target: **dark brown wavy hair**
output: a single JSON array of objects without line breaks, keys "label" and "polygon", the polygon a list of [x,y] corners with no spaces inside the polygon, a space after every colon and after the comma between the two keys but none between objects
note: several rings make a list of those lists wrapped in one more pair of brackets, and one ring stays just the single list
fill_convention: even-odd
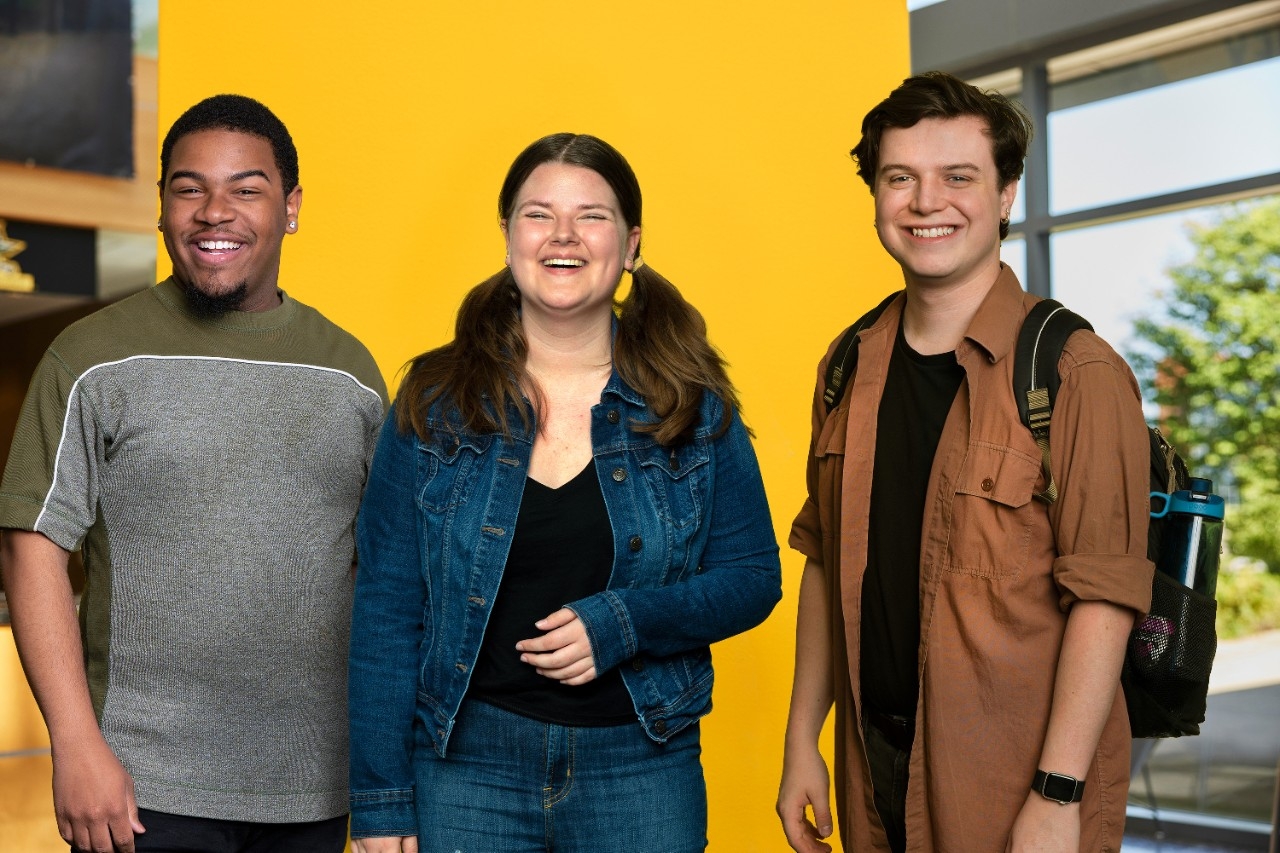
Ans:
[{"label": "dark brown wavy hair", "polygon": [[[543,403],[539,388],[526,371],[527,346],[520,319],[520,296],[512,272],[506,268],[470,290],[457,312],[454,341],[413,358],[397,395],[397,426],[403,431],[412,430],[424,440],[429,436],[427,413],[436,402],[443,402],[469,431],[510,433],[509,408],[517,410],[526,430]],[[651,434],[665,447],[691,438],[705,390],[721,400],[724,414],[715,434],[724,433],[739,402],[720,355],[708,342],[704,318],[670,282],[646,263],[632,273],[632,286],[625,300],[614,303],[617,322],[612,364],[623,380],[644,397],[657,420],[632,426],[636,431]],[[594,136],[562,133],[536,140],[515,159],[507,174],[498,199],[499,218],[510,219],[521,187],[537,166],[553,162],[585,167],[599,174],[613,190],[627,228],[641,225],[642,198],[637,178],[622,154]],[[521,390],[531,389],[533,411]]]},{"label": "dark brown wavy hair", "polygon": [[[997,92],[986,92],[944,72],[931,71],[908,78],[883,101],[866,114],[861,125],[862,137],[850,154],[856,159],[858,173],[874,194],[882,133],[887,128],[909,128],[925,118],[954,118],[970,115],[983,119],[992,142],[993,157],[997,170],[1001,189],[1021,177],[1033,129],[1032,120],[1018,103]],[[1009,234],[1009,221],[1001,220],[999,237],[1004,240]]]}]

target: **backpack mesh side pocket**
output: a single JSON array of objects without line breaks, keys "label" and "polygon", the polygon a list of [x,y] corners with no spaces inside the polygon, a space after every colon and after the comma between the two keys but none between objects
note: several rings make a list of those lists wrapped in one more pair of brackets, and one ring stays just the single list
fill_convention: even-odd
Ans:
[{"label": "backpack mesh side pocket", "polygon": [[1213,599],[1186,587],[1157,571],[1154,577],[1151,611],[1136,624],[1130,636],[1122,679],[1132,734],[1134,738],[1171,737],[1199,734],[1199,726],[1205,719],[1209,678],[1216,649],[1215,623],[1217,604]]}]

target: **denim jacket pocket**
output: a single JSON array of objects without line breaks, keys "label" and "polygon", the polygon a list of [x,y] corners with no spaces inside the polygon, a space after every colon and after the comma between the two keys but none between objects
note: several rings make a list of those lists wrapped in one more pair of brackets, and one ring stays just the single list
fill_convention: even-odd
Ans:
[{"label": "denim jacket pocket", "polygon": [[428,442],[418,442],[418,501],[420,508],[429,513],[439,513],[462,506],[472,492],[481,467],[479,463],[492,440],[492,436],[478,436],[467,433],[458,434],[436,429]]},{"label": "denim jacket pocket", "polygon": [[1040,460],[1014,449],[999,446],[975,443],[970,445],[955,486],[946,566],[949,571],[989,578],[1009,577],[1019,572],[1028,559],[1033,516],[1040,509],[1032,499],[1034,487],[1040,472]]},{"label": "denim jacket pocket", "polygon": [[656,509],[663,520],[680,529],[697,528],[703,520],[708,484],[710,454],[706,441],[701,439],[673,448],[664,447],[656,444],[637,453],[646,480],[654,492]]}]

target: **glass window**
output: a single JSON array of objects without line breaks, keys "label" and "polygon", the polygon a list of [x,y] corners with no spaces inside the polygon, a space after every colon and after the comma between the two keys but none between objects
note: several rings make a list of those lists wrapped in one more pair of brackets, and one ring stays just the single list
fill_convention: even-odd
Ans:
[{"label": "glass window", "polygon": [[[1198,737],[1161,740],[1135,750],[1135,771],[1129,801],[1142,816],[1153,803],[1161,812],[1177,811],[1177,822],[1209,824],[1226,819],[1265,828],[1275,801],[1277,765],[1280,755],[1280,656],[1280,633],[1273,632],[1222,640],[1218,645],[1206,718]],[[1170,283],[1168,268],[1191,261],[1195,253],[1187,233],[1192,226],[1217,224],[1223,211],[1233,209],[1224,205],[1203,207],[1062,232],[1051,236],[1053,295],[1090,320],[1099,334],[1123,353],[1139,348],[1132,321],[1139,315],[1160,315]],[[1219,596],[1228,576],[1241,570],[1236,568],[1219,575]],[[1229,541],[1223,554],[1224,565],[1231,565]],[[1158,413],[1148,408],[1148,418],[1154,422]]]},{"label": "glass window", "polygon": [[1280,82],[1280,56],[1246,65],[1139,90],[1051,112],[1048,119],[1051,213],[1062,213],[1280,171],[1280,109],[1276,109]]},{"label": "glass window", "polygon": [[1133,345],[1133,320],[1156,304],[1167,281],[1164,271],[1172,265],[1190,260],[1192,249],[1186,237],[1186,230],[1191,224],[1209,221],[1213,207],[1146,217],[1056,233],[1050,237],[1052,291],[1054,296],[1070,308],[1090,320],[1098,334],[1122,352]]}]

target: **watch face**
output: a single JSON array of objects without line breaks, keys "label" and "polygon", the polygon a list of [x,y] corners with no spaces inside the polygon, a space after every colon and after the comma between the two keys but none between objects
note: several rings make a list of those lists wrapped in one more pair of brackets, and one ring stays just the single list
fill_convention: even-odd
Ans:
[{"label": "watch face", "polygon": [[1043,784],[1042,792],[1045,797],[1065,803],[1069,803],[1075,800],[1077,781],[1071,777],[1055,773],[1047,773]]}]

